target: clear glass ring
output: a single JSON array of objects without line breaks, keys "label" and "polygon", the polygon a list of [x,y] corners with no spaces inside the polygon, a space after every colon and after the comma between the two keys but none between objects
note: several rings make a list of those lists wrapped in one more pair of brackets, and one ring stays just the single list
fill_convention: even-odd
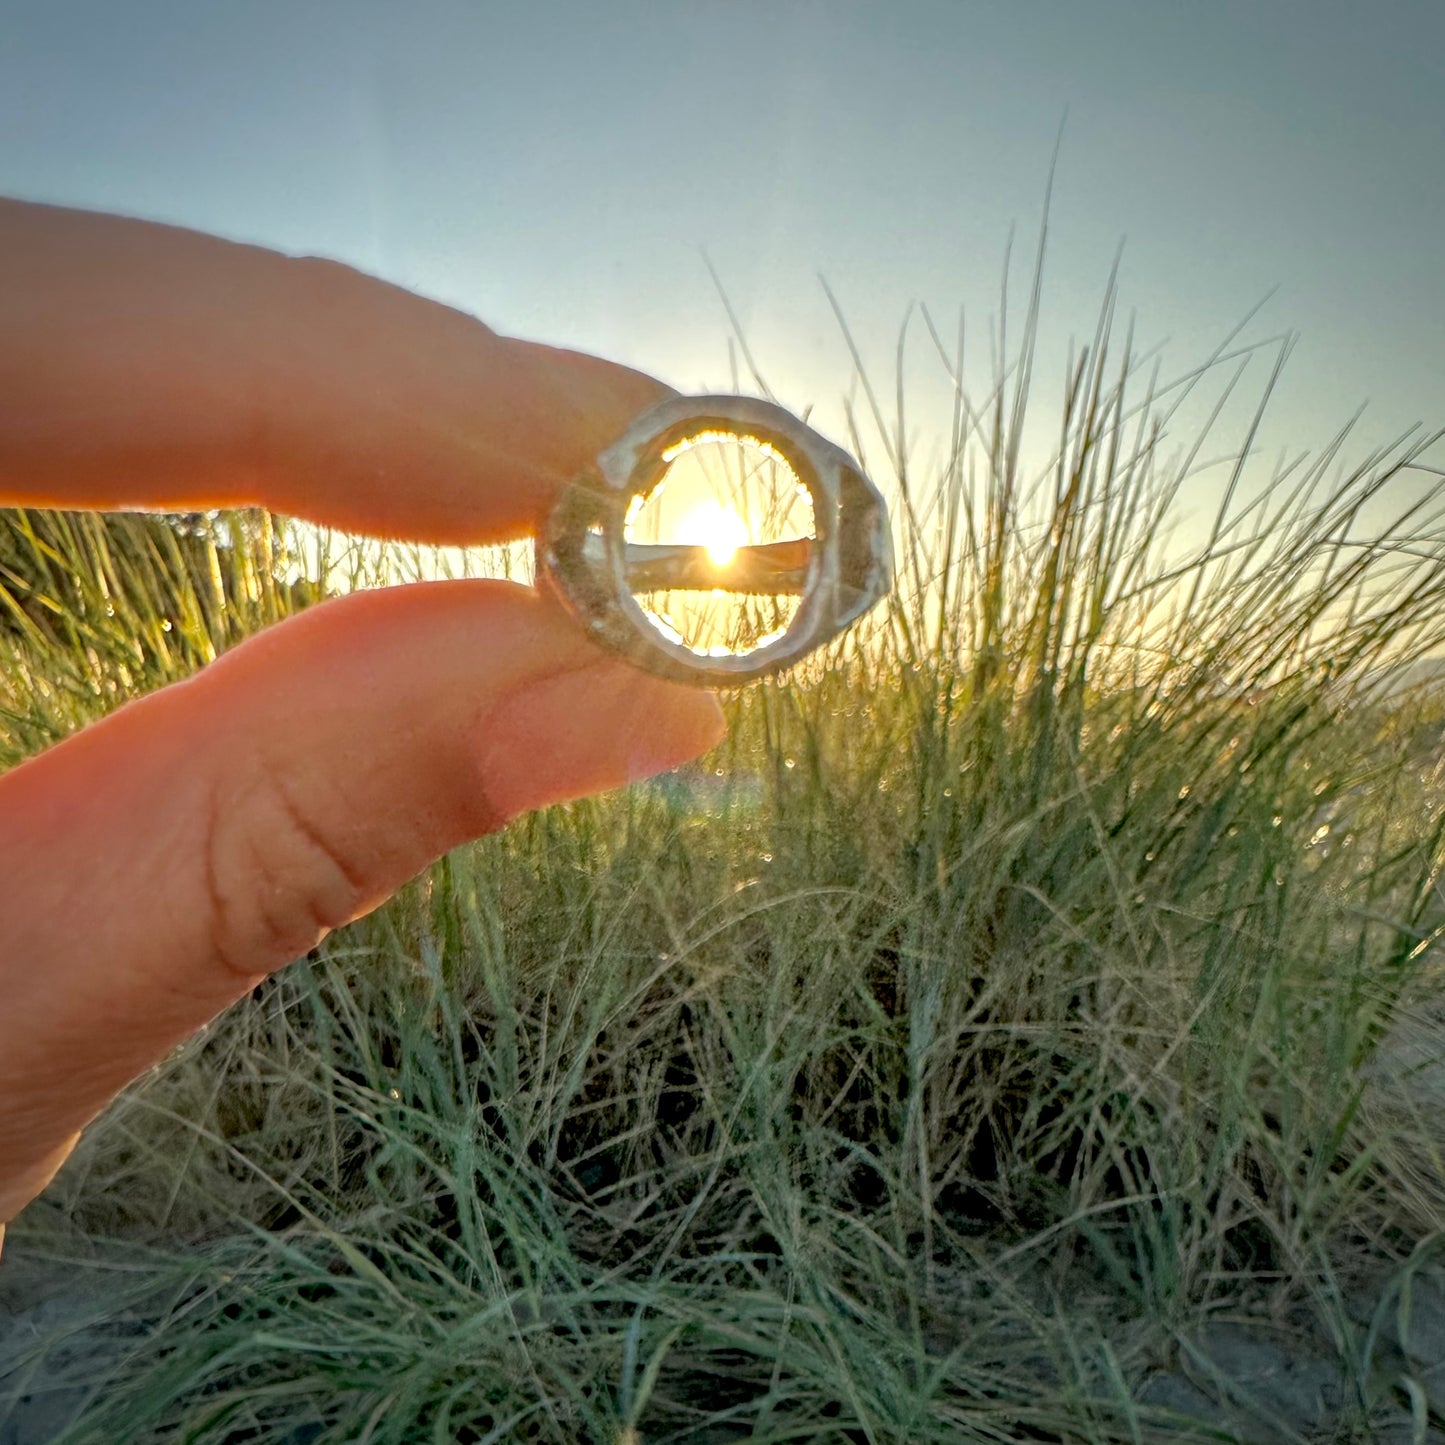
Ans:
[{"label": "clear glass ring", "polygon": [[893,582],[888,510],[880,493],[852,458],[777,404],[755,398],[719,395],[670,398],[639,416],[588,472],[565,488],[536,543],[536,574],[598,642],[658,676],[705,686],[736,686],[784,669],[832,639],[886,596]]}]

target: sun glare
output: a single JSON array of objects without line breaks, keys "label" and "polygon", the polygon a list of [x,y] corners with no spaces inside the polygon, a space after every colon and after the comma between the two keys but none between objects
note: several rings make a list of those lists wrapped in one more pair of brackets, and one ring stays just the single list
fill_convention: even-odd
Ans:
[{"label": "sun glare", "polygon": [[704,547],[711,562],[718,567],[724,567],[732,562],[739,549],[749,542],[749,530],[743,518],[734,510],[715,501],[701,504],[688,513],[678,527],[678,535],[692,544]]}]

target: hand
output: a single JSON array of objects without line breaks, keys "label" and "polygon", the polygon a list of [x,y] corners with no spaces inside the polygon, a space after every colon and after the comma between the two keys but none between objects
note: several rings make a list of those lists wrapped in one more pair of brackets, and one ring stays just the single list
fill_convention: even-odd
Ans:
[{"label": "hand", "polygon": [[[530,808],[628,782],[686,760],[719,739],[721,715],[710,696],[659,682],[595,651],[563,614],[527,588],[480,580],[382,589],[327,602],[247,640],[194,678],[133,703],[0,779],[0,1228],[47,1184],[83,1127],[128,1080],[330,930],[365,913],[440,854]],[[348,530],[429,542],[484,543],[527,534],[558,489],[665,389],[649,378],[593,358],[499,337],[471,318],[330,263],[293,259],[167,227],[0,200],[0,504],[191,510],[258,504]]]}]

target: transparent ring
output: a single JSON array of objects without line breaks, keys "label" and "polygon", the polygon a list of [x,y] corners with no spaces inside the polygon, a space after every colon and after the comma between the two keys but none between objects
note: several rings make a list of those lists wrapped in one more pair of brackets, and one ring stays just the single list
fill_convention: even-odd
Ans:
[{"label": "transparent ring", "polygon": [[[726,395],[671,398],[645,412],[596,459],[595,469],[565,488],[536,544],[536,574],[599,643],[663,678],[713,687],[739,686],[786,668],[834,638],[886,596],[892,586],[892,554],[887,508],[881,494],[852,458],[781,407],[765,400]],[[808,535],[758,541],[755,529],[724,552],[697,535],[662,541],[638,540],[636,522],[667,486],[674,464],[693,447],[739,444],[766,461],[771,475],[785,475],[812,522]],[[727,597],[788,612],[785,622],[738,645],[737,637],[684,636],[665,611],[643,605],[639,597]]]}]

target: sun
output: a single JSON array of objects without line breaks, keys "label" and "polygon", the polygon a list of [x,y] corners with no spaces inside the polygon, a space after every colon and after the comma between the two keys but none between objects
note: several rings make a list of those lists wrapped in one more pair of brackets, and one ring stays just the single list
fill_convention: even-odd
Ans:
[{"label": "sun", "polygon": [[714,500],[697,505],[678,525],[678,535],[693,545],[702,545],[713,565],[720,568],[728,566],[734,559],[739,549],[749,542],[749,530],[743,518],[734,510]]}]

